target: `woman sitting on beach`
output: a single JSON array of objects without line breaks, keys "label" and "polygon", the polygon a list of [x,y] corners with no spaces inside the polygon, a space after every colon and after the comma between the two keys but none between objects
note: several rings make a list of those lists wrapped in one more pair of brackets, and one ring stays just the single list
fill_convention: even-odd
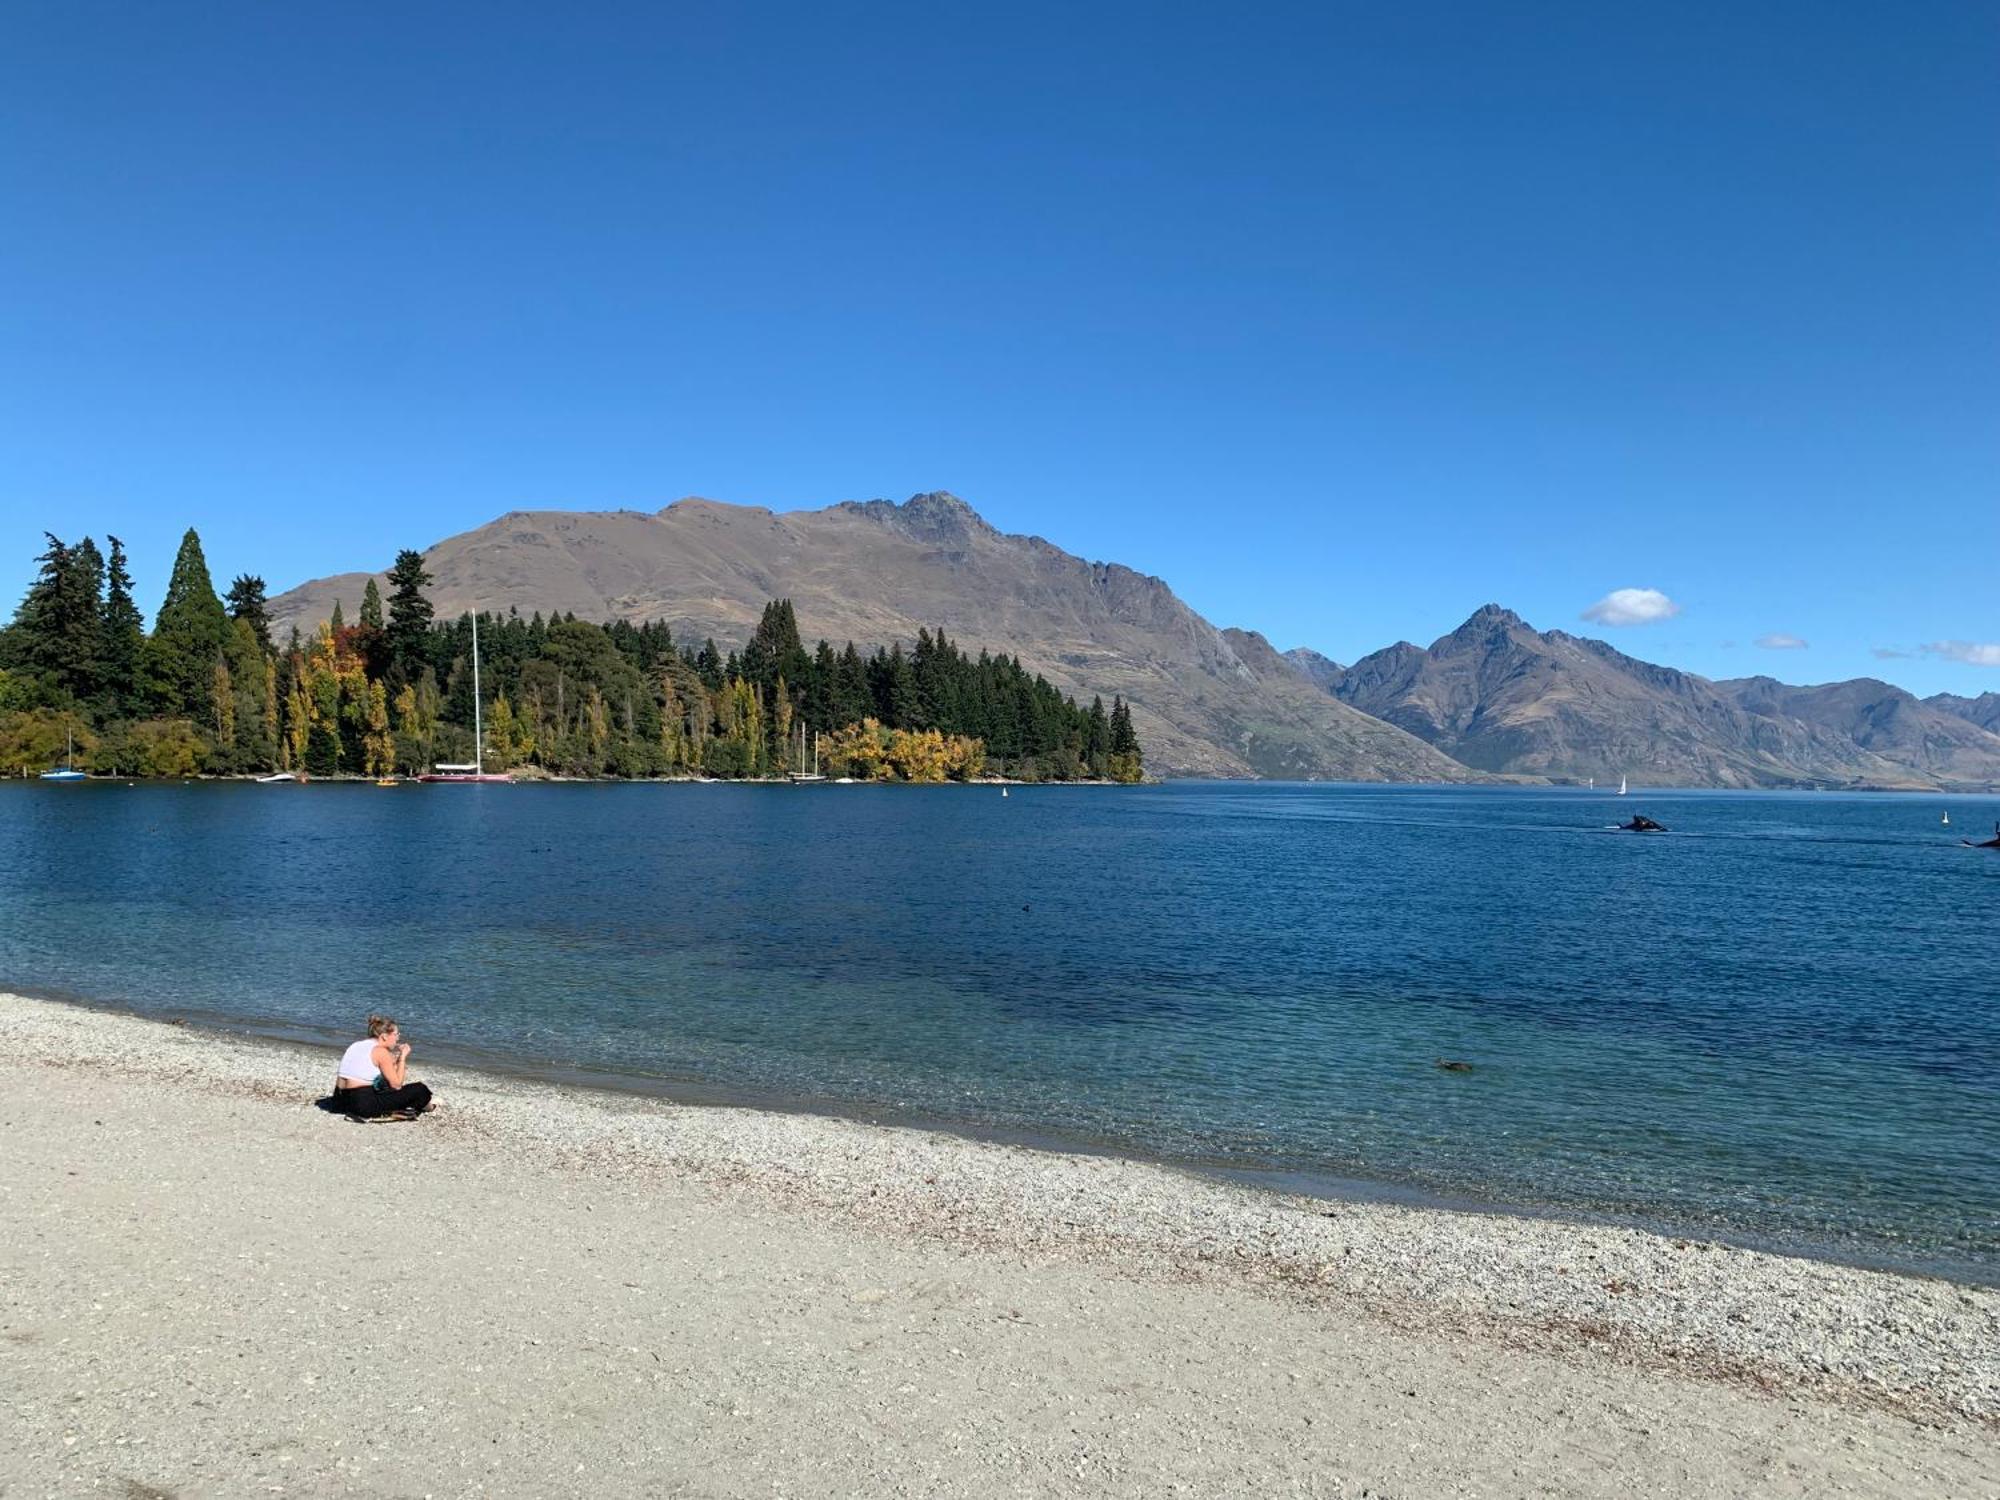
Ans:
[{"label": "woman sitting on beach", "polygon": [[348,1112],[364,1119],[401,1111],[413,1116],[433,1108],[430,1089],[423,1083],[406,1081],[410,1044],[401,1041],[397,1023],[389,1017],[371,1014],[367,1023],[369,1036],[348,1046],[341,1060],[336,1081],[336,1096]]}]

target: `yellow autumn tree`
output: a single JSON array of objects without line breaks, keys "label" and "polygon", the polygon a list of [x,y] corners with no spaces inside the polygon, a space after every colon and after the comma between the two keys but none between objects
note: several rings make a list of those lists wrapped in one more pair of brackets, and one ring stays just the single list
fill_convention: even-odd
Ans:
[{"label": "yellow autumn tree", "polygon": [[364,764],[367,774],[378,777],[387,775],[394,769],[395,749],[384,686],[379,679],[368,682],[367,708],[363,736]]},{"label": "yellow autumn tree", "polygon": [[879,779],[888,769],[886,751],[889,734],[872,716],[832,732],[822,741],[822,757],[830,771],[859,780]]}]

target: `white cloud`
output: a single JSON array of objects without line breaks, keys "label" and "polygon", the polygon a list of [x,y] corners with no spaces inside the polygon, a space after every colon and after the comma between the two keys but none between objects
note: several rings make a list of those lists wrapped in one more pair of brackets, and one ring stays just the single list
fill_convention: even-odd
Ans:
[{"label": "white cloud", "polygon": [[1924,644],[1921,649],[1924,653],[1942,657],[1951,661],[1980,666],[2000,667],[2000,643],[1978,643],[1962,641],[1945,641]]},{"label": "white cloud", "polygon": [[1678,615],[1681,607],[1662,592],[1653,589],[1624,588],[1614,590],[1582,612],[1582,619],[1608,626],[1625,626],[1654,623]]},{"label": "white cloud", "polygon": [[1800,650],[1808,648],[1808,641],[1790,633],[1776,632],[1762,635],[1756,638],[1755,644],[1763,649],[1782,650]]},{"label": "white cloud", "polygon": [[1892,647],[1876,647],[1871,649],[1871,653],[1876,659],[1885,660],[1891,660],[1910,659],[1915,653]]}]

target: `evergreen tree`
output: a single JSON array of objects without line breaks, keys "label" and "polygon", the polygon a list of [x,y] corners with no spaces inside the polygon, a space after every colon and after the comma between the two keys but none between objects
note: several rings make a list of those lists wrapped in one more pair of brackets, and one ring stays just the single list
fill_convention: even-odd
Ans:
[{"label": "evergreen tree", "polygon": [[694,661],[695,668],[703,683],[711,692],[720,691],[725,681],[723,661],[713,638],[707,638]]},{"label": "evergreen tree", "polygon": [[125,718],[137,711],[141,656],[145,641],[143,617],[134,599],[123,541],[111,535],[105,599],[101,618],[102,684],[110,718]]},{"label": "evergreen tree", "polygon": [[838,661],[828,642],[822,638],[817,645],[808,677],[802,708],[803,717],[810,730],[828,731],[839,726],[843,721],[835,719]]},{"label": "evergreen tree", "polygon": [[387,576],[391,586],[387,628],[392,676],[400,682],[412,681],[428,661],[429,637],[434,613],[432,605],[424,591],[434,580],[425,568],[422,554],[412,549],[400,550]]},{"label": "evergreen tree", "polygon": [[90,538],[72,547],[47,532],[48,549],[36,559],[42,566],[17,612],[14,630],[10,634],[10,655],[17,665],[39,678],[43,688],[58,699],[80,704],[95,698],[101,683],[103,560]]},{"label": "evergreen tree", "polygon": [[1084,733],[1082,749],[1084,762],[1092,776],[1103,776],[1106,772],[1106,763],[1111,751],[1111,731],[1108,716],[1100,697],[1093,697]]},{"label": "evergreen tree", "polygon": [[260,576],[240,574],[232,581],[227,598],[228,614],[232,620],[245,621],[251,626],[260,650],[268,654],[273,648],[270,636],[270,624],[265,582]]},{"label": "evergreen tree", "polygon": [[249,616],[233,620],[224,655],[234,699],[231,735],[225,740],[218,730],[217,759],[227,754],[226,770],[244,771],[268,769],[277,763],[276,708],[273,667],[257,636]]},{"label": "evergreen tree", "polygon": [[360,613],[360,623],[363,628],[380,631],[384,626],[383,605],[379,589],[372,575],[366,582]]},{"label": "evergreen tree", "polygon": [[336,639],[342,635],[346,628],[343,612],[343,605],[340,599],[336,597],[330,620],[330,627]]},{"label": "evergreen tree", "polygon": [[198,535],[191,527],[183,537],[148,647],[147,673],[152,691],[164,717],[187,717],[202,725],[213,720],[213,668],[223,652],[230,625],[225,609],[214,591]]},{"label": "evergreen tree", "polygon": [[883,692],[881,700],[884,721],[893,729],[929,727],[921,723],[923,713],[914,670],[900,643],[896,642],[892,647],[882,674]]}]

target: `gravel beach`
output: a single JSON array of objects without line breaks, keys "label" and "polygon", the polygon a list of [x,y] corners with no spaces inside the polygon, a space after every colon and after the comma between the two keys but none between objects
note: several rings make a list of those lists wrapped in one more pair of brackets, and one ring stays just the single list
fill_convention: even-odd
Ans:
[{"label": "gravel beach", "polygon": [[1076,1156],[824,1117],[672,1103],[415,1064],[444,1106],[417,1124],[361,1127],[316,1109],[336,1054],[10,995],[0,1002],[0,1495],[1104,1494],[2000,1496],[2000,1292],[1613,1228],[1271,1194],[1136,1161]]}]

